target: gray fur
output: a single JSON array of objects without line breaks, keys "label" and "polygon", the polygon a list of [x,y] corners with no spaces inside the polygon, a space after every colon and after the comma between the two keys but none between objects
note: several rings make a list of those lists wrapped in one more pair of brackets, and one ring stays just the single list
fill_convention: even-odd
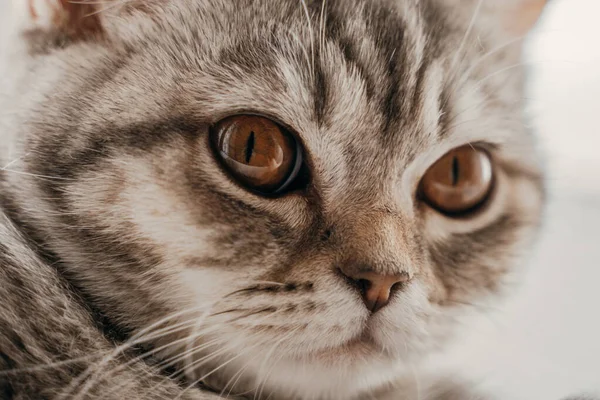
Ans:
[{"label": "gray fur", "polygon": [[[523,115],[524,72],[520,64],[521,41],[507,26],[501,12],[477,1],[341,0],[314,1],[282,0],[107,1],[85,29],[57,24],[29,26],[13,43],[5,95],[0,97],[1,123],[0,170],[0,304],[0,390],[15,398],[56,398],[62,391],[75,398],[209,398],[213,395],[188,386],[200,380],[217,392],[278,399],[329,399],[368,398],[392,386],[391,399],[406,395],[406,387],[396,385],[413,365],[460,333],[462,317],[477,312],[480,304],[503,296],[536,234],[543,200],[542,174],[534,142]],[[249,111],[271,116],[297,133],[307,154],[310,178],[307,188],[275,199],[263,198],[242,189],[223,173],[208,147],[209,126],[226,116]],[[466,219],[447,218],[422,204],[415,195],[419,179],[431,164],[450,149],[468,143],[485,145],[499,165],[495,193],[484,210]],[[369,319],[357,293],[338,276],[336,266],[345,262],[367,263],[382,272],[411,274],[414,281],[381,312]],[[435,383],[429,398],[465,399],[456,389]]]}]

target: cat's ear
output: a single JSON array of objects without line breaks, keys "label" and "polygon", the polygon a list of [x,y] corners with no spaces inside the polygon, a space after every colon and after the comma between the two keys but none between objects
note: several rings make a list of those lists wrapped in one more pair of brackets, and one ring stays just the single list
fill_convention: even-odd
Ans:
[{"label": "cat's ear", "polygon": [[505,30],[512,35],[519,36],[527,34],[535,25],[542,13],[548,0],[487,0],[488,6],[500,15],[502,19],[502,25]]},{"label": "cat's ear", "polygon": [[16,9],[20,8],[23,20],[22,27],[29,30],[34,30],[46,31],[54,33],[59,33],[70,39],[82,39],[93,36],[101,35],[103,31],[102,21],[99,15],[103,7],[107,7],[108,1],[54,0],[13,0]]},{"label": "cat's ear", "polygon": [[20,8],[25,22],[23,27],[53,33],[58,33],[66,39],[75,41],[98,37],[105,35],[109,24],[109,17],[133,11],[146,10],[151,3],[157,2],[157,0],[12,0]]}]

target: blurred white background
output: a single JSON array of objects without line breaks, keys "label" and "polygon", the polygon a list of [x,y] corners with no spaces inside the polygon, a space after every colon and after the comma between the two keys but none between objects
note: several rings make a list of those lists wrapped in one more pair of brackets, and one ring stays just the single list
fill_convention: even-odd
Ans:
[{"label": "blurred white background", "polygon": [[496,393],[506,393],[501,399],[556,400],[579,393],[595,393],[600,400],[600,68],[600,0],[553,0],[528,45],[531,78],[530,101],[532,120],[540,138],[540,145],[545,151],[549,171],[550,199],[544,231],[521,291],[509,304],[505,315],[495,316],[470,337],[465,339],[467,346],[459,348],[455,356],[462,359],[471,375],[475,371],[483,387],[492,387]]}]

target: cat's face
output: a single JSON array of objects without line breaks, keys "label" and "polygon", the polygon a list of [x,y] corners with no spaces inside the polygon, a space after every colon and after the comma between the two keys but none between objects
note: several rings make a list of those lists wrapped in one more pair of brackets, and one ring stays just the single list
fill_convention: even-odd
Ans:
[{"label": "cat's face", "polygon": [[[169,354],[193,350],[184,361],[191,376],[199,377],[221,366],[214,376],[231,385],[238,374],[250,389],[264,383],[267,391],[280,386],[307,397],[346,396],[393,378],[403,366],[446,343],[462,325],[459,317],[504,290],[510,273],[523,268],[518,259],[527,248],[538,223],[542,199],[541,179],[532,138],[524,124],[519,40],[487,7],[464,1],[447,8],[437,1],[255,1],[241,2],[188,0],[129,6],[90,17],[94,40],[73,29],[72,44],[60,32],[29,32],[28,73],[19,72],[20,94],[11,100],[25,110],[12,131],[25,174],[9,174],[16,198],[76,286],[113,325],[135,333],[162,319],[174,331],[155,340]],[[227,142],[245,155],[256,146],[266,158],[289,157],[279,175],[266,175],[272,181],[265,196],[249,168],[233,169],[222,157],[232,152]],[[221,121],[244,114],[232,140]],[[443,158],[452,149],[459,149],[457,157]],[[268,131],[281,136],[269,142]],[[291,185],[273,194],[287,180]]]}]

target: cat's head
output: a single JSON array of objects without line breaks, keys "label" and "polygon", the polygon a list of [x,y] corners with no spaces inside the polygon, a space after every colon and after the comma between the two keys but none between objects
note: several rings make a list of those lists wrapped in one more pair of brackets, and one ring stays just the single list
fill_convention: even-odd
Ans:
[{"label": "cat's head", "polygon": [[238,374],[249,386],[284,387],[305,397],[347,396],[393,378],[403,366],[442,346],[461,329],[460,316],[480,309],[481,303],[503,293],[538,225],[543,194],[541,175],[533,139],[523,119],[522,37],[538,15],[544,2],[530,0],[486,1],[257,0],[253,1],[191,0],[76,2],[35,0],[28,11],[39,26],[26,30],[12,76],[7,133],[13,163],[4,174],[16,209],[38,238],[59,261],[60,268],[93,307],[113,325],[134,335],[156,322],[156,347],[165,346],[165,353],[192,352],[181,360],[197,378],[219,367],[215,375],[231,385]]}]

